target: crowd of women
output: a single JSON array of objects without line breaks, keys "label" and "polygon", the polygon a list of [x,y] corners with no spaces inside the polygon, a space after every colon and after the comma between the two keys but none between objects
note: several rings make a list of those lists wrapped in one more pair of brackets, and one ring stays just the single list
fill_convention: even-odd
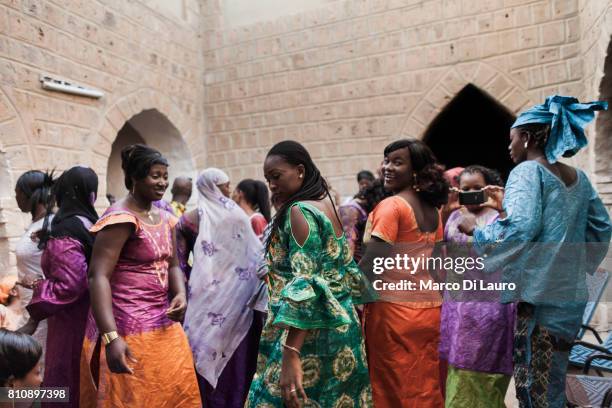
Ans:
[{"label": "crowd of women", "polygon": [[[0,331],[0,386],[70,387],[70,407],[282,407],[502,407],[512,375],[521,407],[563,407],[569,348],[578,331],[587,298],[574,297],[569,301],[543,301],[541,294],[560,279],[560,261],[578,283],[604,259],[612,231],[609,215],[584,172],[557,161],[586,146],[584,127],[606,103],[579,103],[575,98],[555,96],[521,114],[510,131],[509,153],[516,165],[505,184],[495,170],[476,165],[446,171],[423,141],[402,139],[386,146],[378,177],[367,171],[358,174],[359,193],[346,203],[339,203],[305,148],[295,141],[283,141],[270,148],[262,168],[267,183],[249,179],[241,181],[232,192],[228,175],[218,168],[204,169],[196,180],[197,208],[186,210],[192,180],[182,177],[172,192],[181,199],[168,205],[161,199],[168,187],[168,162],[156,149],[141,145],[127,146],[121,156],[128,194],[98,216],[95,207],[98,190],[98,176],[88,167],[74,166],[54,180],[53,175],[33,170],[21,175],[15,189],[20,210],[30,213],[33,221],[16,246],[19,277],[2,280],[2,317],[24,308],[23,321]],[[380,246],[412,256],[432,255],[436,243],[471,244],[476,255],[504,243],[601,243],[580,256],[567,257],[555,250],[542,259],[531,245],[514,245],[514,250],[491,255],[500,266],[491,272],[502,280],[516,282],[518,290],[503,293],[498,301],[461,300],[445,292],[413,293],[410,298],[374,292],[364,269],[370,248]],[[382,277],[388,281],[440,279],[430,269],[422,268],[409,276],[391,273]],[[461,206],[456,199],[460,191],[485,191],[486,203]]]}]

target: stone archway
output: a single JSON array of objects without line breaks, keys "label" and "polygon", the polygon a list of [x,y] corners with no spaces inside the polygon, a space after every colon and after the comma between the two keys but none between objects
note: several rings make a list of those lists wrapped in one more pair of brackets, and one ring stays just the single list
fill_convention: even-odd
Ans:
[{"label": "stone archway", "polygon": [[[124,177],[121,167],[121,151],[125,146],[136,143],[146,144],[159,150],[170,163],[169,172],[169,177],[171,181],[178,176],[188,176],[195,179],[196,171],[189,150],[178,129],[170,122],[168,118],[156,109],[147,109],[129,118],[119,131],[112,145],[112,149],[108,161],[108,165],[106,173],[106,192],[113,194],[117,198],[124,196],[127,192],[124,183]],[[170,199],[168,190],[165,198]]]},{"label": "stone archway", "polygon": [[7,94],[0,89],[0,276],[16,273],[14,254],[10,249],[13,241],[17,240],[23,233],[27,222],[27,217],[23,215],[17,206],[14,196],[14,189],[15,183],[20,174],[33,168],[28,138],[24,130],[24,126],[16,108],[12,103]]},{"label": "stone archway", "polygon": [[[189,126],[189,122],[175,102],[166,95],[153,89],[143,88],[123,97],[116,102],[106,111],[100,124],[89,146],[89,156],[88,161],[99,176],[100,180],[99,194],[102,199],[107,192],[107,172],[114,144],[124,126],[134,119],[140,128],[139,137],[146,143],[158,148],[162,153],[167,154],[172,168],[176,169],[181,167],[175,165],[179,162],[193,170],[191,176],[195,175],[195,158],[200,162],[205,155],[205,143],[199,143],[197,134]],[[173,135],[170,139],[176,141],[181,153],[180,158],[170,153],[173,147],[163,148],[164,135],[157,131],[157,136],[152,136],[147,129],[146,120],[137,120],[139,114],[145,114],[139,118],[152,117],[156,123],[161,124],[160,129],[165,129]],[[97,201],[100,207],[104,207],[108,204],[105,199]],[[129,124],[134,128],[134,122]],[[118,179],[115,174],[113,180]]]},{"label": "stone archway", "polygon": [[407,116],[401,127],[401,135],[405,137],[422,138],[427,128],[432,121],[457,94],[468,84],[472,84],[488,94],[515,115],[523,108],[532,102],[527,93],[517,85],[510,76],[484,62],[471,62],[457,65],[449,69],[433,87],[423,96],[421,100]]},{"label": "stone archway", "polygon": [[595,125],[595,172],[599,192],[604,202],[608,207],[612,207],[612,164],[609,162],[612,157],[612,36],[610,38],[607,49],[603,70],[603,77],[600,83],[598,99],[607,101],[609,105],[608,111],[602,111],[598,113]]},{"label": "stone archway", "polygon": [[432,149],[438,160],[448,168],[463,167],[476,164],[495,169],[506,179],[514,165],[508,154],[508,131],[516,117],[493,98],[472,84],[468,84],[457,94],[431,122],[423,136],[423,141]]}]

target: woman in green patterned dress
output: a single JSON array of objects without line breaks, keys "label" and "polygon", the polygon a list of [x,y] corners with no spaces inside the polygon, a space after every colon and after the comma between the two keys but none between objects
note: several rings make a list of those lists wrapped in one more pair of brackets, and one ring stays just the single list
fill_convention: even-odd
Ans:
[{"label": "woman in green patterned dress", "polygon": [[264,164],[264,173],[272,193],[272,200],[280,207],[273,221],[267,241],[268,276],[270,298],[267,321],[262,333],[257,373],[250,389],[247,407],[254,408],[289,407],[359,408],[372,407],[371,391],[361,330],[353,304],[353,296],[358,297],[362,288],[361,273],[353,260],[325,181],[304,147],[297,142],[284,141],[277,144],[269,151]]}]

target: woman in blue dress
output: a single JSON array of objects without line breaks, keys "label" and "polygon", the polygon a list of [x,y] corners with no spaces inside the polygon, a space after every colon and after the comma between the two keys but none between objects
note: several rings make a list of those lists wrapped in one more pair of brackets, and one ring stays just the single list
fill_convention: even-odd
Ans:
[{"label": "woman in blue dress", "polygon": [[483,227],[477,227],[474,216],[466,211],[459,227],[464,233],[473,234],[475,244],[482,251],[486,251],[488,270],[503,269],[503,283],[516,284],[516,289],[502,292],[503,303],[518,302],[513,355],[516,392],[521,407],[539,407],[560,408],[565,406],[565,378],[571,345],[580,327],[581,319],[587,300],[586,273],[593,273],[606,255],[612,230],[608,212],[583,171],[558,162],[559,157],[571,157],[587,144],[584,128],[594,117],[594,111],[608,108],[605,102],[581,103],[575,98],[555,95],[547,98],[544,104],[535,106],[520,115],[511,128],[509,150],[513,161],[518,164],[510,173],[502,203],[501,187],[487,187],[488,204],[500,211],[499,221]]}]

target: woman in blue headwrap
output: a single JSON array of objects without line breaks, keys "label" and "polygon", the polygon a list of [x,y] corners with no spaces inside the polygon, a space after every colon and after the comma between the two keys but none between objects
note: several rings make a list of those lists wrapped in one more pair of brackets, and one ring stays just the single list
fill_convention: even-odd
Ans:
[{"label": "woman in blue headwrap", "polygon": [[593,273],[606,255],[612,231],[609,214],[583,171],[558,162],[559,157],[571,157],[587,143],[583,128],[594,118],[594,111],[608,108],[605,102],[580,103],[574,98],[555,95],[547,98],[544,104],[535,106],[520,115],[511,128],[509,149],[512,160],[518,164],[510,173],[502,202],[501,187],[487,187],[488,202],[484,204],[500,210],[500,220],[485,227],[477,227],[474,216],[466,211],[459,227],[464,233],[473,234],[475,246],[486,253],[487,270],[503,269],[503,283],[516,284],[516,289],[502,292],[503,303],[518,302],[513,354],[516,391],[521,407],[565,407],[565,378],[571,345],[580,327],[581,319],[587,300],[586,273]]}]

